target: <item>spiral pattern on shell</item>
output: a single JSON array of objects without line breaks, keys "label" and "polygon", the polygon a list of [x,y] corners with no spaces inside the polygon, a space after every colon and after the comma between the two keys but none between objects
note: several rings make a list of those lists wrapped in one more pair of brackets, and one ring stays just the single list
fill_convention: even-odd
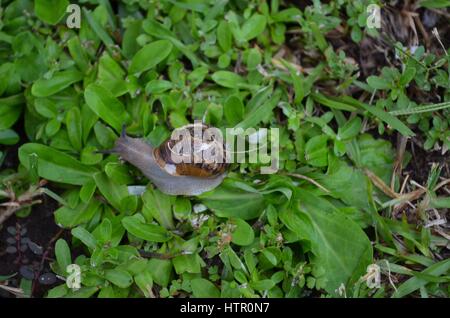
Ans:
[{"label": "spiral pattern on shell", "polygon": [[219,130],[201,123],[194,123],[175,129],[171,137],[158,147],[154,149],[154,157],[159,166],[171,175],[182,176],[193,176],[203,178],[214,177],[224,172],[229,165],[226,161],[227,149],[226,145],[223,141],[222,135]]}]

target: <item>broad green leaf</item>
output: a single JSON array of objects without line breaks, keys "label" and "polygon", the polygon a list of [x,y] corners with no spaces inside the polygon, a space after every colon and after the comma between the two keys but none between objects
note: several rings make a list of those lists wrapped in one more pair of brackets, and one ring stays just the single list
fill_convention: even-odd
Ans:
[{"label": "broad green leaf", "polygon": [[249,245],[254,242],[253,241],[255,237],[253,229],[248,223],[241,219],[235,219],[230,222],[235,226],[235,227],[231,234],[233,243],[240,246],[245,246]]},{"label": "broad green leaf", "polygon": [[148,271],[153,274],[152,275],[154,282],[163,287],[167,287],[170,281],[170,279],[172,272],[172,264],[171,260],[153,258],[149,260],[147,267]]},{"label": "broad green leaf", "polygon": [[39,97],[44,97],[52,95],[68,87],[72,84],[77,82],[83,79],[83,75],[81,72],[74,70],[67,70],[54,73],[50,79],[46,79],[42,78],[35,81],[32,87],[31,91],[34,96]]},{"label": "broad green leaf", "polygon": [[250,285],[253,289],[260,291],[263,291],[268,290],[275,286],[275,283],[270,279],[262,279],[264,280],[255,281],[251,282]]},{"label": "broad green leaf", "polygon": [[29,155],[33,153],[37,154],[38,158],[38,173],[40,177],[57,182],[78,185],[82,185],[93,179],[92,178],[93,174],[99,171],[91,166],[87,166],[81,163],[72,157],[51,147],[40,144],[33,143],[29,143],[19,147],[19,158],[21,163],[28,169],[30,169],[29,159]]},{"label": "broad green leaf", "polygon": [[202,272],[201,271],[201,265],[200,263],[201,259],[197,253],[193,254],[185,255],[180,255],[173,258],[172,261],[175,271],[178,274],[189,273],[193,273],[193,274]]},{"label": "broad green leaf", "polygon": [[275,91],[269,98],[269,99],[260,104],[255,103],[255,107],[251,107],[252,100],[247,106],[247,112],[245,116],[243,121],[234,127],[236,128],[241,128],[246,129],[250,127],[254,127],[262,121],[268,118],[272,115],[272,111],[277,105],[281,97],[281,90],[275,90]]},{"label": "broad green leaf", "polygon": [[244,106],[240,98],[239,99],[236,95],[232,95],[226,99],[224,106],[224,114],[227,121],[230,125],[234,126],[236,125],[243,120],[244,116]]},{"label": "broad green leaf", "polygon": [[[319,175],[315,178],[319,184],[320,184],[330,191],[332,196],[340,199],[347,204],[367,211],[371,208],[368,199],[367,179],[363,172],[349,165],[341,159],[334,157],[330,159],[327,173],[324,175]],[[347,185],[352,185],[357,183],[358,187],[350,187]]]},{"label": "broad green leaf", "polygon": [[416,73],[416,69],[413,67],[407,67],[404,72],[401,76],[399,83],[400,85],[405,86],[410,83],[413,79]]},{"label": "broad green leaf", "polygon": [[220,293],[216,286],[209,281],[205,279],[201,278],[196,278],[191,281],[191,286],[193,294],[194,297],[199,298],[218,298],[220,297]]},{"label": "broad green leaf", "polygon": [[149,224],[143,223],[140,219],[132,216],[122,218],[122,223],[126,230],[133,235],[139,238],[152,242],[166,242],[171,238],[171,234],[161,226],[153,224]]},{"label": "broad green leaf", "polygon": [[126,93],[128,89],[126,81],[124,80],[125,72],[123,68],[106,52],[105,52],[100,59],[98,70],[98,78],[97,83],[105,88],[111,92],[115,97],[120,96]]},{"label": "broad green leaf", "polygon": [[235,73],[228,71],[218,71],[213,74],[212,75],[212,79],[218,84],[224,87],[231,88],[239,88],[241,85],[246,83],[246,81],[239,75]]},{"label": "broad green leaf", "polygon": [[370,76],[367,78],[367,82],[371,88],[381,90],[385,90],[390,88],[392,84],[384,78],[376,76]]},{"label": "broad green leaf", "polygon": [[8,129],[4,130],[0,130],[0,144],[7,145],[13,145],[17,143],[20,139],[19,135],[13,130],[11,129]]},{"label": "broad green leaf", "polygon": [[82,127],[81,116],[80,111],[78,107],[73,107],[67,112],[66,117],[66,123],[69,140],[70,140],[72,145],[76,150],[80,151],[82,147]]},{"label": "broad green leaf", "polygon": [[154,218],[157,220],[160,225],[167,229],[172,229],[175,227],[174,225],[172,213],[172,197],[163,193],[160,190],[148,188],[146,192],[142,196],[143,203],[143,207],[142,212],[148,221]]},{"label": "broad green leaf", "polygon": [[152,68],[158,64],[166,58],[170,53],[173,47],[172,43],[167,40],[159,40],[146,45],[135,54],[132,60],[128,70],[130,74],[141,73]]},{"label": "broad green leaf", "polygon": [[123,104],[107,90],[101,86],[97,84],[91,84],[85,89],[84,96],[87,104],[95,114],[115,129],[117,133],[120,133],[122,125],[128,123],[130,118]]},{"label": "broad green leaf", "polygon": [[373,262],[372,249],[371,243],[367,236],[357,224],[345,216],[326,200],[313,195],[311,192],[301,189],[296,192],[297,200],[292,203],[291,208],[283,210],[280,214],[280,218],[285,225],[292,231],[296,232],[302,238],[310,242],[315,264],[326,270],[324,275],[327,281],[325,289],[331,294],[336,295],[336,291],[342,283],[349,290],[360,277],[365,274],[367,266]]},{"label": "broad green leaf", "polygon": [[348,121],[342,126],[339,127],[337,136],[339,140],[343,140],[350,139],[356,137],[359,133],[361,129],[362,123],[360,118],[358,117],[354,117],[354,118]]},{"label": "broad green leaf", "polygon": [[48,23],[53,25],[58,23],[65,14],[68,6],[70,4],[68,0],[34,0],[34,10],[37,17],[44,22]]},{"label": "broad green leaf", "polygon": [[119,185],[124,185],[133,183],[134,180],[130,174],[128,169],[125,165],[118,163],[114,162],[110,162],[106,164],[104,169],[107,175],[111,180],[113,182]]},{"label": "broad green leaf", "polygon": [[323,167],[327,166],[328,162],[328,145],[327,147],[328,136],[324,135],[318,135],[309,139],[305,146],[305,159],[309,165],[317,167]]},{"label": "broad green leaf", "polygon": [[258,217],[264,208],[264,199],[262,195],[254,189],[248,186],[244,187],[240,187],[238,183],[228,180],[224,180],[224,182],[217,188],[212,191],[203,194],[199,196],[203,203],[209,208],[214,211],[217,216],[230,218],[233,217],[240,218],[244,220],[252,219]]},{"label": "broad green leaf", "polygon": [[[129,210],[134,211],[136,204],[132,205],[134,206],[124,204],[124,201],[129,195],[127,186],[116,183],[107,177],[106,173],[100,172],[93,175],[97,187],[101,193],[108,201],[114,208],[120,211],[124,211]],[[130,198],[135,201],[136,200],[135,196]]]},{"label": "broad green leaf", "polygon": [[144,293],[145,297],[150,298],[153,294],[152,289],[153,285],[153,281],[152,274],[150,271],[147,270],[140,273],[134,277],[134,282],[135,280],[136,284],[141,290]]},{"label": "broad green leaf", "polygon": [[97,242],[93,235],[84,228],[79,226],[71,230],[71,234],[78,239],[83,242],[83,244],[92,249],[95,249],[97,245]]},{"label": "broad green leaf", "polygon": [[261,33],[264,31],[266,24],[266,19],[263,15],[255,14],[250,17],[250,19],[246,20],[242,26],[241,31],[241,35],[243,39],[243,40],[248,41],[256,37]]},{"label": "broad green leaf", "polygon": [[109,281],[111,282],[115,285],[121,288],[126,288],[130,286],[133,282],[133,279],[131,275],[126,271],[121,269],[116,268],[114,269],[106,270],[105,273],[105,278]]},{"label": "broad green leaf", "polygon": [[22,93],[20,94],[14,95],[6,97],[0,98],[0,130],[4,130],[9,128],[13,126],[14,124],[19,118],[22,112],[22,106],[25,102],[25,99]]},{"label": "broad green leaf", "polygon": [[55,245],[55,254],[57,262],[60,268],[65,272],[68,265],[70,265],[72,262],[70,249],[67,243],[64,239],[58,239]]},{"label": "broad green leaf", "polygon": [[224,52],[228,52],[231,48],[232,42],[232,34],[228,24],[226,21],[222,20],[223,21],[220,21],[218,26],[217,29],[217,38],[219,45],[222,49]]}]

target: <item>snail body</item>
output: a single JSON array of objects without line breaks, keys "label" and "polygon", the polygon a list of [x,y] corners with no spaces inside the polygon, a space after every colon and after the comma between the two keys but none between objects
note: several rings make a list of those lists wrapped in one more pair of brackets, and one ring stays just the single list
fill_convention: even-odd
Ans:
[{"label": "snail body", "polygon": [[[148,179],[152,181],[157,188],[164,193],[172,195],[199,195],[215,188],[222,182],[226,175],[226,169],[228,164],[224,162],[214,162],[199,158],[195,158],[196,152],[191,153],[190,162],[181,161],[179,157],[173,156],[174,150],[178,145],[174,139],[170,138],[158,147],[154,147],[142,139],[129,137],[124,130],[121,135],[116,141],[115,146],[112,152],[119,154],[121,158],[138,168]],[[224,153],[225,147],[220,141],[220,144],[213,140],[209,143],[202,141],[198,141],[193,138],[192,142],[197,142],[201,149],[208,147],[215,146],[214,150],[221,149]],[[193,132],[194,124],[183,127],[190,134]],[[202,133],[208,127],[202,124]]]}]

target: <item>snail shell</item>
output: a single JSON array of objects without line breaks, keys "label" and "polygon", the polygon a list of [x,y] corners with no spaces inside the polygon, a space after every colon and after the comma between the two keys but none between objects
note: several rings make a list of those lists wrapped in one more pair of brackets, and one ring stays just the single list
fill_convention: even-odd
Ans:
[{"label": "snail shell", "polygon": [[[113,152],[118,153],[121,158],[135,166],[163,192],[172,195],[197,195],[213,189],[221,183],[226,175],[226,170],[229,164],[223,160],[218,162],[213,159],[221,156],[225,159],[226,147],[222,141],[214,138],[214,134],[201,140],[193,134],[199,131],[203,134],[207,134],[209,127],[203,124],[194,124],[179,128],[183,136],[181,140],[171,137],[158,147],[154,147],[142,139],[128,137],[123,130],[121,137],[117,139]],[[193,150],[187,153],[182,151],[189,143]],[[204,158],[205,151],[213,156]]]}]

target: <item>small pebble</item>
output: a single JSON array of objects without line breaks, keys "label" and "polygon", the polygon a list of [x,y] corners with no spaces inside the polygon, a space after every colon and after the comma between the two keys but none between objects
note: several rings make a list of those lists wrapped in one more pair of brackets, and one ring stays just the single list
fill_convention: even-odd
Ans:
[{"label": "small pebble", "polygon": [[7,232],[12,235],[16,235],[16,231],[15,227],[11,226],[7,227]]},{"label": "small pebble", "polygon": [[45,273],[39,277],[39,282],[44,285],[50,285],[54,284],[57,280],[57,276],[52,273]]},{"label": "small pebble", "polygon": [[11,245],[16,244],[16,242],[15,238],[11,237],[8,237],[6,241],[7,241],[7,243]]},{"label": "small pebble", "polygon": [[27,233],[27,228],[23,227],[20,231],[20,235],[23,236]]},{"label": "small pebble", "polygon": [[13,254],[17,252],[17,248],[14,246],[9,246],[6,248],[6,252],[9,254]]},{"label": "small pebble", "polygon": [[34,279],[34,271],[31,267],[27,265],[24,265],[20,267],[19,271],[22,277],[27,279],[32,280]]},{"label": "small pebble", "polygon": [[43,247],[42,247],[35,243],[31,241],[28,241],[28,246],[33,253],[37,255],[42,255],[43,253]]}]

